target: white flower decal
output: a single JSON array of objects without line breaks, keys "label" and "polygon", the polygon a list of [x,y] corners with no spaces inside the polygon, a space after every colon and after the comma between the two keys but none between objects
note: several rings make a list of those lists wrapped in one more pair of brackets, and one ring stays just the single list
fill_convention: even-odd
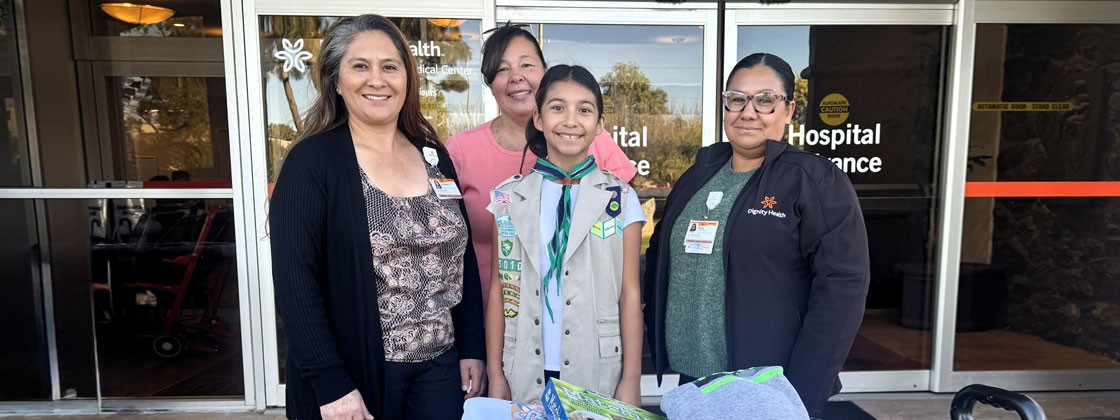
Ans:
[{"label": "white flower decal", "polygon": [[304,43],[304,39],[298,39],[293,43],[288,38],[282,39],[283,51],[276,51],[274,54],[275,57],[283,62],[283,71],[290,72],[293,68],[303,73],[306,69],[304,61],[309,60],[313,55],[307,51],[303,51]]}]

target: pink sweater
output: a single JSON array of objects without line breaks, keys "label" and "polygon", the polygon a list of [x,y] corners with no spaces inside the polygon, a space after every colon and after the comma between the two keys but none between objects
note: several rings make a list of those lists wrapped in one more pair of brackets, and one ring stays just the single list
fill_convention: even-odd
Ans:
[{"label": "pink sweater", "polygon": [[[484,307],[487,300],[492,266],[493,215],[485,209],[489,204],[491,190],[501,182],[518,173],[518,166],[522,158],[522,152],[506,150],[499,145],[491,130],[492,120],[453,136],[447,142],[447,148],[456,170],[471,226],[472,241],[478,260],[479,273],[481,278]],[[598,166],[609,171],[628,182],[636,175],[637,169],[606,131],[601,131],[589,147],[589,154],[595,156]],[[532,152],[527,152],[520,173],[528,174],[537,158]]]}]

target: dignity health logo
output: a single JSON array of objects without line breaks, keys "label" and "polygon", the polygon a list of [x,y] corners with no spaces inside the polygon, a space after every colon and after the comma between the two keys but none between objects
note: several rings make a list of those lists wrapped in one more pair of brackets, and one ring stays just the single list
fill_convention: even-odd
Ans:
[{"label": "dignity health logo", "polygon": [[786,213],[774,210],[774,206],[777,205],[776,196],[764,196],[764,200],[761,201],[762,208],[760,209],[753,208],[747,209],[747,213],[753,215],[771,216],[781,218],[786,218]]}]

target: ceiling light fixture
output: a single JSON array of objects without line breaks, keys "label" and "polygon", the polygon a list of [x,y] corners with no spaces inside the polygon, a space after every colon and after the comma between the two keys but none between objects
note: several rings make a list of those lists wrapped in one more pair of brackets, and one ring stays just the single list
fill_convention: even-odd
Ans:
[{"label": "ceiling light fixture", "polygon": [[466,20],[459,19],[437,18],[431,18],[427,20],[428,22],[441,27],[457,27],[463,24]]},{"label": "ceiling light fixture", "polygon": [[128,3],[103,3],[98,6],[103,12],[116,19],[127,23],[138,24],[154,24],[166,20],[174,15],[175,11],[169,8],[149,5]]}]

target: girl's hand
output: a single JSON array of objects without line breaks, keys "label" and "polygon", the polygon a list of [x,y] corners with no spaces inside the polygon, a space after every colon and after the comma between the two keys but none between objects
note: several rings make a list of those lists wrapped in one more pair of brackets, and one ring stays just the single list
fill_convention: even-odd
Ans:
[{"label": "girl's hand", "polygon": [[488,397],[498,399],[510,401],[512,400],[511,391],[506,378],[503,372],[499,371],[500,372],[490,372],[488,376],[489,382],[488,393]]},{"label": "girl's hand", "polygon": [[635,407],[641,407],[640,380],[622,380],[617,387],[614,398]]},{"label": "girl's hand", "polygon": [[320,411],[321,417],[325,420],[373,420],[374,418],[368,411],[358,390],[356,389],[338,399],[320,407]]}]

